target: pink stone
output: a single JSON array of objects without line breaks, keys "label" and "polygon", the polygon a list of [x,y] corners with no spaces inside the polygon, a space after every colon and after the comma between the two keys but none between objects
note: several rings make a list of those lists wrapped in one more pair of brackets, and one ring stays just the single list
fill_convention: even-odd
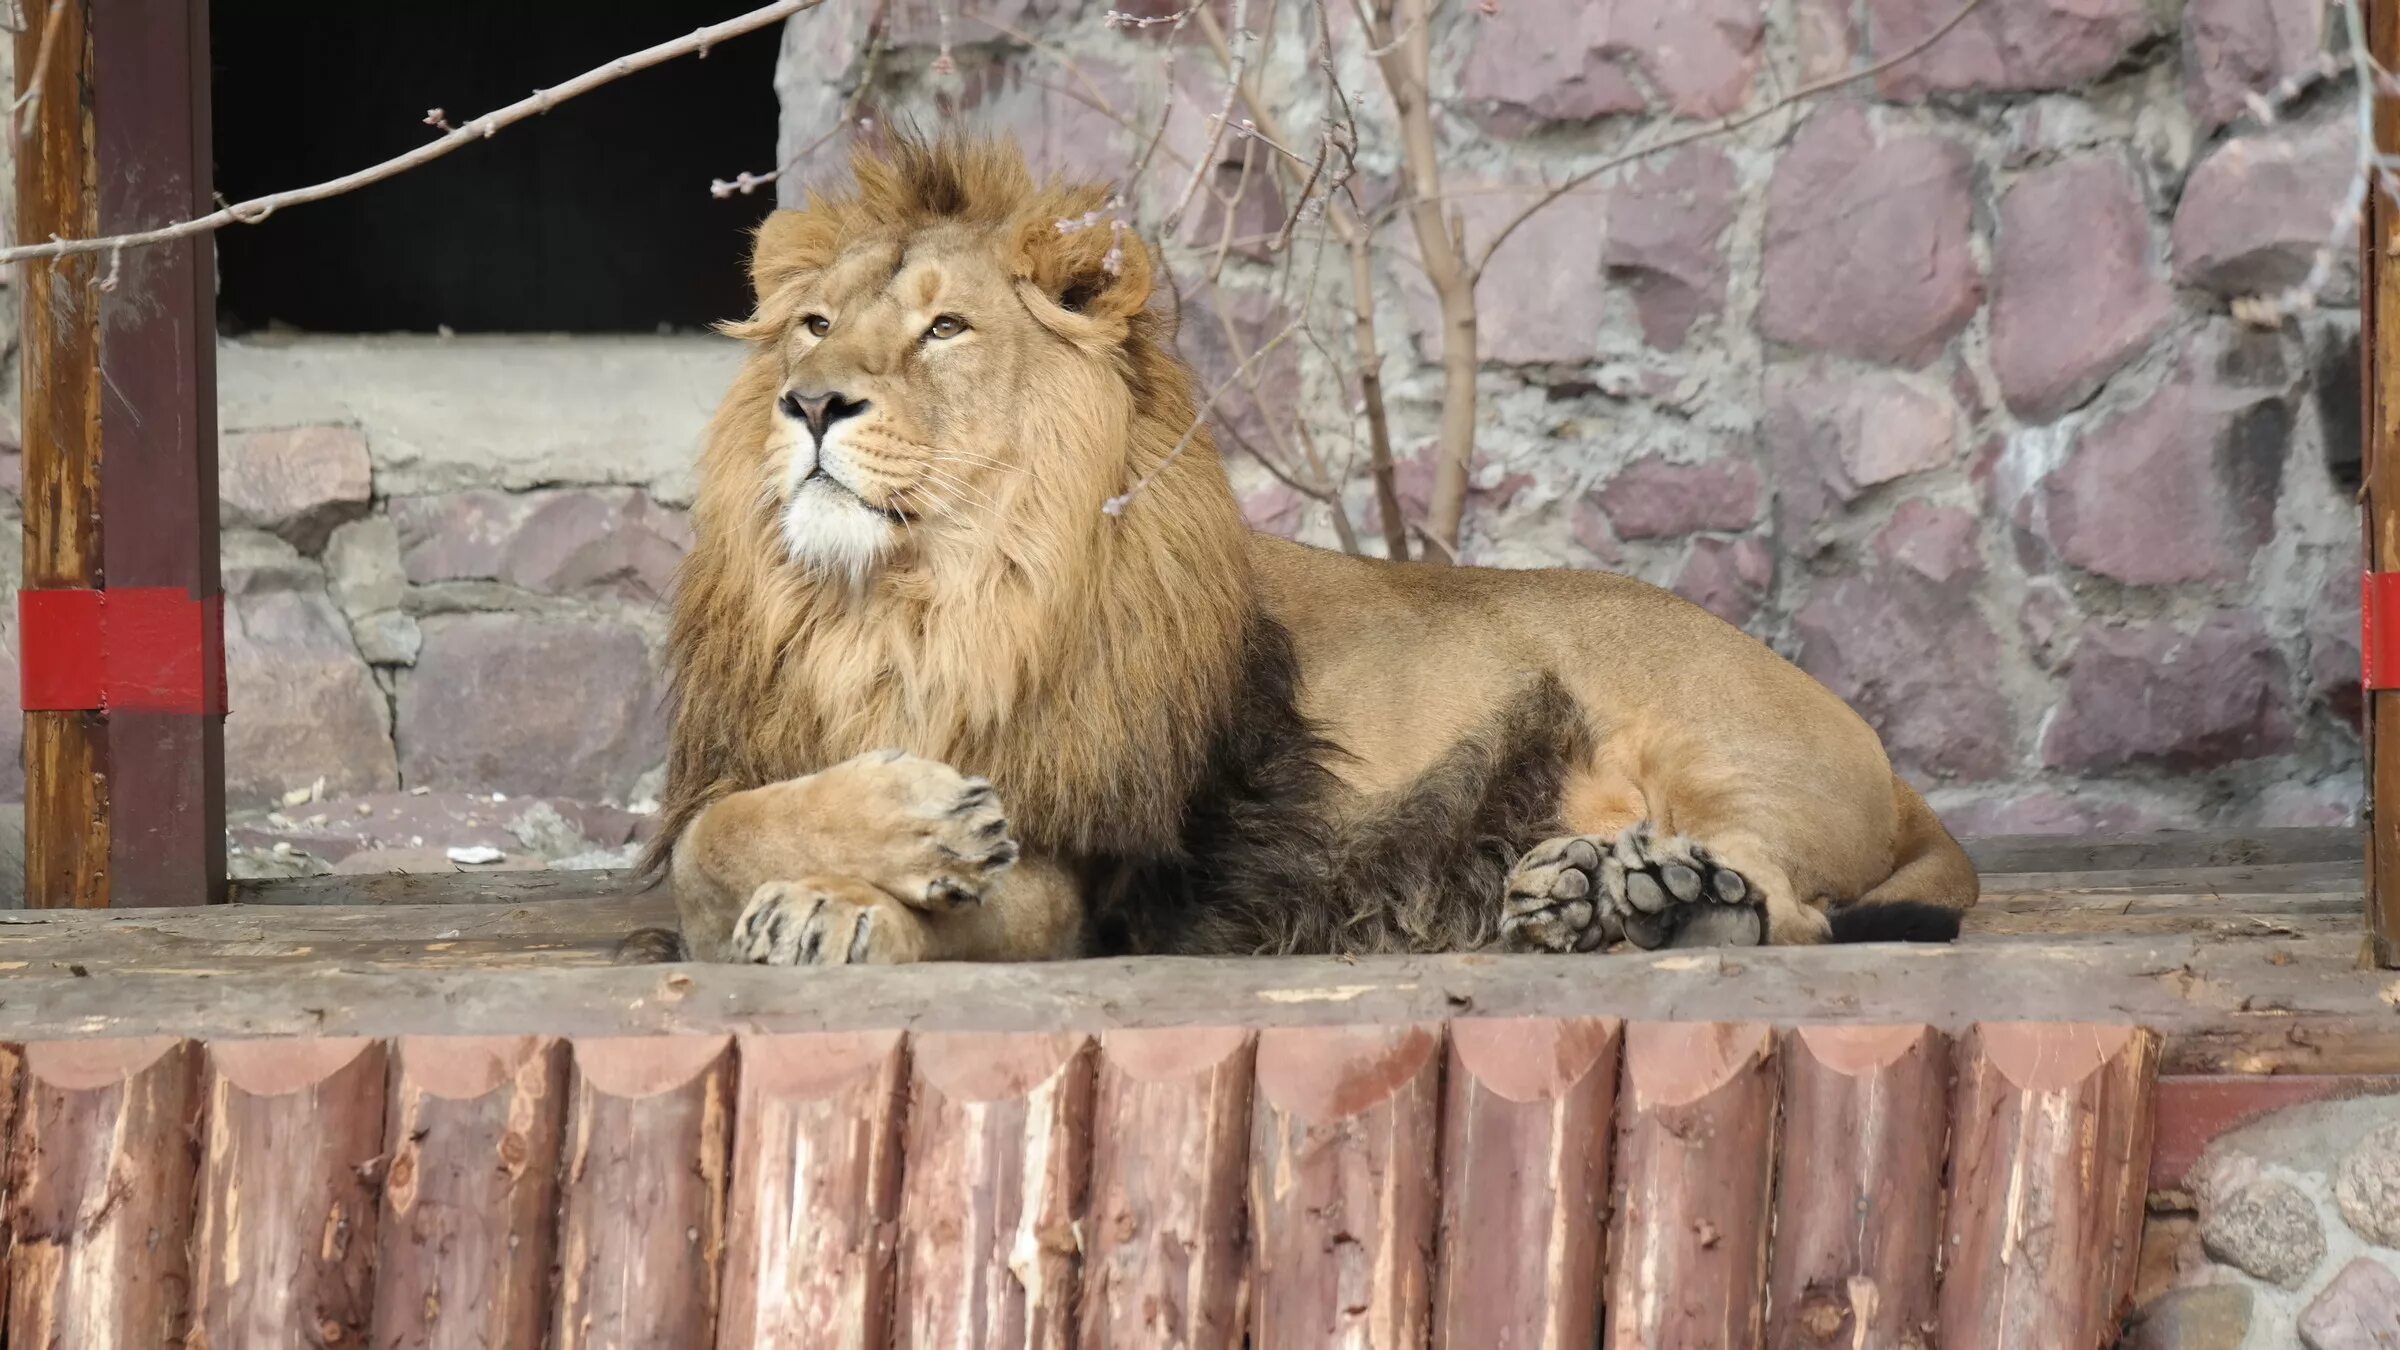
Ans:
[{"label": "pink stone", "polygon": [[1697,540],[1671,588],[1675,593],[1700,605],[1735,626],[1747,626],[1758,612],[1766,582],[1756,578],[1756,560],[1744,556],[1743,545],[1755,542],[1748,539],[1731,542],[1719,539]]},{"label": "pink stone", "polygon": [[225,724],[226,794],[232,804],[273,803],[286,792],[324,778],[328,791],[347,794],[395,788],[396,766],[387,700],[353,643],[347,623],[326,594],[320,578],[305,570],[236,569],[226,572],[227,613],[225,643],[231,713]]},{"label": "pink stone", "polygon": [[365,513],[372,497],[372,472],[365,435],[356,426],[316,425],[276,430],[229,433],[221,439],[219,465],[221,520],[226,527],[263,529],[277,533],[305,553],[315,553],[338,524]]},{"label": "pink stone", "polygon": [[[2319,250],[2331,246],[2338,254],[2355,248],[2355,227],[2337,237],[2332,218],[2354,176],[2356,136],[2347,114],[2228,140],[2191,170],[2172,228],[2176,279],[2231,297],[2269,293],[2298,284],[2308,273]],[[2354,282],[2341,277],[2337,295],[2354,288]]]},{"label": "pink stone", "polygon": [[1252,529],[1288,538],[1294,536],[1302,524],[1306,506],[1306,500],[1288,485],[1280,482],[1272,482],[1266,486],[1243,496],[1241,500],[1241,509],[1245,520]]},{"label": "pink stone", "polygon": [[387,507],[396,529],[408,580],[420,585],[451,581],[497,581],[542,594],[608,593],[648,603],[663,598],[691,541],[690,527],[681,513],[659,505],[635,489],[550,489],[516,494],[479,489],[440,497],[396,498]]},{"label": "pink stone", "polygon": [[1608,517],[1591,497],[1587,496],[1575,502],[1570,514],[1570,531],[1575,542],[1596,557],[1604,565],[1614,567],[1622,562],[1623,554]]},{"label": "pink stone", "polygon": [[1970,512],[1913,498],[1903,503],[1874,541],[1875,553],[1886,560],[1904,566],[1937,583],[1948,582],[1954,577],[1981,572],[1983,564],[1977,546],[1979,519]]},{"label": "pink stone", "polygon": [[1955,457],[1955,411],[1944,394],[1916,379],[1890,374],[1847,376],[1814,368],[1771,375],[1763,434],[1777,494],[1779,520],[1789,539],[1801,541],[1828,512],[1857,498],[1864,488],[1949,464]]},{"label": "pink stone", "polygon": [[1290,317],[1274,296],[1258,290],[1221,285],[1195,288],[1183,298],[1176,345],[1198,377],[1199,398],[1222,389],[1209,418],[1222,449],[1282,454],[1296,414],[1300,383],[1299,340],[1290,337],[1261,357],[1258,352],[1289,326]]},{"label": "pink stone", "polygon": [[2065,645],[2079,631],[2083,617],[2071,594],[2053,578],[2036,578],[2028,583],[2026,595],[2019,609],[2019,622],[2036,660],[2047,668],[2055,668],[2063,658]]},{"label": "pink stone", "polygon": [[2011,189],[2001,204],[1992,314],[1992,363],[2010,410],[2027,421],[2046,421],[2087,400],[2110,375],[2147,347],[2167,324],[2173,304],[2151,248],[2149,215],[2139,179],[2120,155],[2083,156],[2031,172]]},{"label": "pink stone", "polygon": [[1756,466],[1744,460],[1722,460],[1693,464],[1674,464],[1653,453],[1619,470],[1593,497],[1620,540],[1676,537],[1704,530],[1734,531],[1748,528],[1759,519],[1761,482]]},{"label": "pink stone", "polygon": [[[2145,0],[1989,0],[1935,42],[1923,54],[1894,66],[1876,78],[1879,89],[1889,98],[1915,101],[1935,92],[2048,90],[2077,87],[2107,73],[2155,31]],[[1893,58],[1922,44],[1959,13],[1959,0],[1868,0],[1869,57],[1878,60]]]},{"label": "pink stone", "polygon": [[[1607,293],[1603,278],[1605,237],[1599,204],[1594,196],[1569,193],[1537,211],[1510,233],[1487,267],[1479,287],[1478,344],[1481,361],[1516,365],[1583,364],[1594,358]],[[1510,221],[1548,192],[1526,183],[1502,183],[1462,176],[1444,179],[1464,224],[1470,260],[1478,256]],[[1437,300],[1417,267],[1401,267],[1401,287],[1426,360],[1439,362],[1445,344]],[[1413,233],[1404,221],[1387,230],[1411,260],[1417,256]],[[1493,297],[1521,297],[1517,303],[1493,303]]]},{"label": "pink stone", "polygon": [[623,798],[639,776],[665,758],[661,690],[642,634],[624,625],[499,614],[436,615],[423,620],[424,644],[416,665],[399,675],[398,716],[402,764],[409,786],[498,789],[507,793],[588,799]]},{"label": "pink stone", "polygon": [[1993,688],[1991,677],[2001,658],[1998,637],[1956,584],[1938,584],[1910,570],[1885,566],[1841,577],[1819,586],[1793,620],[1800,665],[1855,707],[1881,733],[1896,764],[1909,774],[1970,781],[2003,776],[2016,761],[2018,734],[2009,702]]},{"label": "pink stone", "polygon": [[1641,90],[1626,73],[1627,62],[1637,66],[1679,116],[1718,117],[1739,110],[1748,94],[1764,29],[1762,0],[1622,0],[1606,5],[1574,0],[1509,0],[1476,25],[1475,46],[1459,78],[1462,99],[1482,110],[1484,125],[1503,135],[1522,135],[1547,122],[1575,122],[1646,109]]},{"label": "pink stone", "polygon": [[2309,1350],[2393,1350],[2400,1345],[2400,1274],[2375,1256],[2358,1256],[2342,1269],[2301,1315],[2297,1327],[2302,1344]]},{"label": "pink stone", "polygon": [[1963,838],[2019,834],[2080,834],[2098,832],[2131,832],[2161,829],[2173,823],[2167,818],[2135,805],[2039,788],[1991,796],[1954,806],[1941,812],[1945,825]]},{"label": "pink stone", "polygon": [[2086,628],[2072,662],[2064,697],[2042,742],[2043,762],[2051,767],[2086,773],[2111,771],[2135,764],[2174,770],[2198,770],[2279,753],[2291,747],[2293,729],[2279,694],[2287,679],[2283,660],[2254,615],[2222,610],[2190,631],[2166,621]]},{"label": "pink stone", "polygon": [[1896,132],[1879,139],[1857,105],[1835,103],[1813,115],[1777,165],[1769,189],[1759,327],[1769,340],[1911,368],[1927,364],[1970,319],[1981,303],[1982,281],[1971,251],[1973,201],[1971,163],[1959,143],[1930,133]]},{"label": "pink stone", "polygon": [[2186,0],[2182,33],[2182,64],[2186,101],[2205,131],[2233,120],[2247,112],[2246,94],[2266,94],[2287,78],[2311,70],[2324,46],[2328,6],[2320,0]]},{"label": "pink stone", "polygon": [[1460,76],[1460,94],[1469,104],[1487,109],[1481,120],[1500,135],[1521,135],[1547,122],[1580,122],[1611,114],[1643,111],[1646,105],[1641,92],[1621,66],[1608,40],[1607,8],[1574,0],[1507,0],[1496,14],[1475,24],[1475,46]]},{"label": "pink stone", "polygon": [[1847,0],[1794,0],[1794,41],[1800,58],[1799,79],[1808,84],[1849,72],[1858,51],[1858,36]]},{"label": "pink stone", "polygon": [[1610,201],[1605,261],[1611,277],[1631,289],[1647,342],[1663,351],[1680,348],[1697,320],[1722,311],[1727,283],[1723,239],[1733,223],[1737,206],[1735,170],[1731,160],[1718,150],[1694,149],[1653,161],[1649,167],[1632,175]]},{"label": "pink stone", "polygon": [[2020,511],[2059,557],[2083,569],[2130,584],[2244,580],[2257,551],[2271,535],[2291,417],[2269,337],[2218,333],[2191,350],[2176,377],[2139,405],[2095,423],[2079,437],[2062,467],[2041,481]]}]

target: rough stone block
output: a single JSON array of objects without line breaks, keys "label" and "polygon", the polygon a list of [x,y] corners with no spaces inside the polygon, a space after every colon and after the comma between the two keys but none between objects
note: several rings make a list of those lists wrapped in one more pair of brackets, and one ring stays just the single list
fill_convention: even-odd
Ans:
[{"label": "rough stone block", "polygon": [[626,626],[505,614],[437,615],[422,621],[423,645],[415,665],[398,678],[398,733],[402,765],[408,784],[594,799],[623,798],[643,771],[664,757],[661,688],[642,634]]},{"label": "rough stone block", "polygon": [[1760,512],[1761,480],[1756,466],[1743,459],[1721,459],[1692,464],[1673,463],[1655,454],[1640,458],[1619,471],[1592,496],[1620,539],[1671,538],[1702,531],[1740,531],[1758,522]]},{"label": "rough stone block", "polygon": [[1998,635],[1969,602],[1963,581],[1941,584],[1903,567],[1879,566],[1819,586],[1793,620],[1800,666],[1854,705],[1878,730],[1903,773],[1943,779],[1985,780],[2005,774],[2017,759],[2018,733],[2009,703],[1986,692],[2001,653]]},{"label": "rough stone block", "polygon": [[2177,770],[2203,769],[2280,752],[2291,746],[2293,729],[2280,694],[2287,682],[2283,659],[2254,614],[2220,611],[2190,631],[2166,621],[2086,628],[2071,664],[2065,695],[2042,742],[2043,761],[2052,767],[2085,773],[2102,773],[2141,763]]},{"label": "rough stone block", "polygon": [[2329,6],[2318,0],[2186,0],[2181,39],[2181,63],[2187,105],[2204,128],[2214,128],[2245,114],[2249,94],[2265,94],[2289,77],[2308,71],[2324,49]]},{"label": "rough stone block", "polygon": [[1805,548],[1808,535],[1819,520],[1872,486],[1941,467],[1956,459],[1956,410],[1946,394],[1918,379],[1886,373],[1851,376],[1810,368],[1771,375],[1762,434],[1777,494],[1777,514],[1788,547]]},{"label": "rough stone block", "polygon": [[1973,199],[1971,163],[1962,145],[1941,136],[1917,132],[1875,133],[1861,107],[1835,103],[1813,114],[1779,162],[1769,186],[1759,327],[1770,340],[1887,364],[1923,366],[1969,321],[1981,302],[1982,280],[1971,250]]},{"label": "rough stone block", "polygon": [[[2111,70],[2156,29],[2144,0],[1990,0],[1918,57],[1897,65],[1877,77],[1878,86],[1887,97],[1912,101],[1936,93],[2066,89],[2083,84]],[[1868,0],[1870,58],[1884,60],[1919,46],[1959,12],[1954,0]]]},{"label": "rough stone block", "polygon": [[1611,198],[1604,260],[1611,278],[1630,288],[1646,341],[1662,350],[1679,350],[1700,318],[1722,312],[1727,282],[1724,242],[1737,214],[1736,175],[1732,161],[1718,150],[1693,149],[1658,159],[1631,176]]},{"label": "rough stone block", "polygon": [[2324,1259],[2328,1244],[2314,1204],[2294,1186],[2278,1180],[2256,1180],[2223,1196],[2209,1195],[2202,1200],[2200,1237],[2208,1256],[2254,1277],[2287,1289],[2298,1289]]},{"label": "rough stone block", "polygon": [[351,638],[349,627],[312,568],[269,563],[255,567],[238,566],[227,569],[226,651],[230,706],[225,728],[227,791],[230,804],[273,801],[287,791],[323,778],[329,792],[371,792],[396,787],[396,768],[387,702]]},{"label": "rough stone block", "polygon": [[2047,421],[2089,398],[2111,374],[2150,345],[2168,322],[2172,304],[2150,243],[2150,221],[2140,182],[2121,155],[2107,154],[2074,159],[2036,170],[2019,181],[2002,200],[1993,287],[1991,357],[2005,400],[2020,419]]},{"label": "rough stone block", "polygon": [[2302,1344],[2309,1350],[2400,1350],[2400,1274],[2376,1258],[2363,1256],[2352,1260],[2302,1314],[2297,1327]]},{"label": "rough stone block", "polygon": [[2242,1350],[2253,1321],[2256,1296],[2248,1287],[2227,1284],[2173,1289],[2136,1313],[2119,1350]]},{"label": "rough stone block", "polygon": [[2337,1203],[2346,1223],[2361,1236],[2382,1247],[2400,1249],[2400,1121],[2369,1132],[2343,1158],[2336,1177],[2335,1192]]},{"label": "rough stone block", "polygon": [[2355,228],[2337,238],[2333,217],[2355,173],[2355,126],[2346,113],[2229,140],[2212,152],[2191,171],[2175,216],[2171,238],[2177,279],[2229,297],[2268,294],[2294,286],[2307,276],[2319,250],[2332,246],[2340,264],[2326,300],[2354,300],[2357,287],[2344,250],[2354,251]]},{"label": "rough stone block", "polygon": [[253,528],[274,532],[305,553],[317,553],[337,525],[365,513],[372,498],[372,472],[366,438],[357,426],[315,425],[232,433],[221,438],[219,462],[219,494],[224,527]]}]

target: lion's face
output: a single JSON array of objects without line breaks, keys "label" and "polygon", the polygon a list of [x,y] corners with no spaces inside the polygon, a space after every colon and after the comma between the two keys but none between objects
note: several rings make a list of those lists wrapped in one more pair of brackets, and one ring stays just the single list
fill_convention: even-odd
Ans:
[{"label": "lion's face", "polygon": [[1014,157],[991,156],[897,167],[864,158],[859,195],[775,214],[762,229],[753,265],[760,317],[740,330],[763,346],[775,365],[759,469],[791,564],[859,578],[903,562],[936,565],[945,552],[1002,534],[1034,509],[1091,511],[1123,485],[1126,393],[1120,349],[1148,295],[1149,256],[1105,221],[1093,190],[1036,189]]},{"label": "lion's face", "polygon": [[951,532],[979,521],[1003,487],[998,478],[1026,466],[1004,410],[1031,348],[1047,337],[1015,292],[985,232],[954,224],[915,235],[854,243],[830,266],[801,281],[790,296],[791,317],[778,345],[783,375],[769,427],[767,469],[779,494],[783,538],[795,563],[863,574],[909,542],[912,531]]}]

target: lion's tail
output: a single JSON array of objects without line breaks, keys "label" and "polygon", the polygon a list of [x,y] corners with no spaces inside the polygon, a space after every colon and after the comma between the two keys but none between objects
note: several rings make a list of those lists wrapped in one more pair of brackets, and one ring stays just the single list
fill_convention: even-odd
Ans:
[{"label": "lion's tail", "polygon": [[1895,776],[1894,787],[1899,818],[1895,866],[1890,876],[1852,904],[1834,909],[1829,915],[1832,942],[1952,942],[1960,935],[1964,913],[1979,897],[1979,881],[1971,860],[1917,791]]}]

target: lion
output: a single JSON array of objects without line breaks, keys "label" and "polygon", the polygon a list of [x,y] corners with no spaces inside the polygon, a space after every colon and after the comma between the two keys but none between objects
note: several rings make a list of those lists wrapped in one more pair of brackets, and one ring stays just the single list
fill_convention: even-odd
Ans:
[{"label": "lion", "polygon": [[1103,954],[1542,952],[1953,938],[1979,887],[1970,861],[1851,707],[1759,641],[1671,593],[1620,575],[1389,562],[1308,547],[1247,528],[1174,345],[1158,254],[1115,219],[1107,186],[1037,181],[1010,143],[905,136],[854,152],[853,185],[770,215],[753,240],[754,314],[725,328],[750,348],[708,431],[669,643],[675,711],[662,833],[648,864],[669,876],[690,958],[781,965],[1043,960]]}]

